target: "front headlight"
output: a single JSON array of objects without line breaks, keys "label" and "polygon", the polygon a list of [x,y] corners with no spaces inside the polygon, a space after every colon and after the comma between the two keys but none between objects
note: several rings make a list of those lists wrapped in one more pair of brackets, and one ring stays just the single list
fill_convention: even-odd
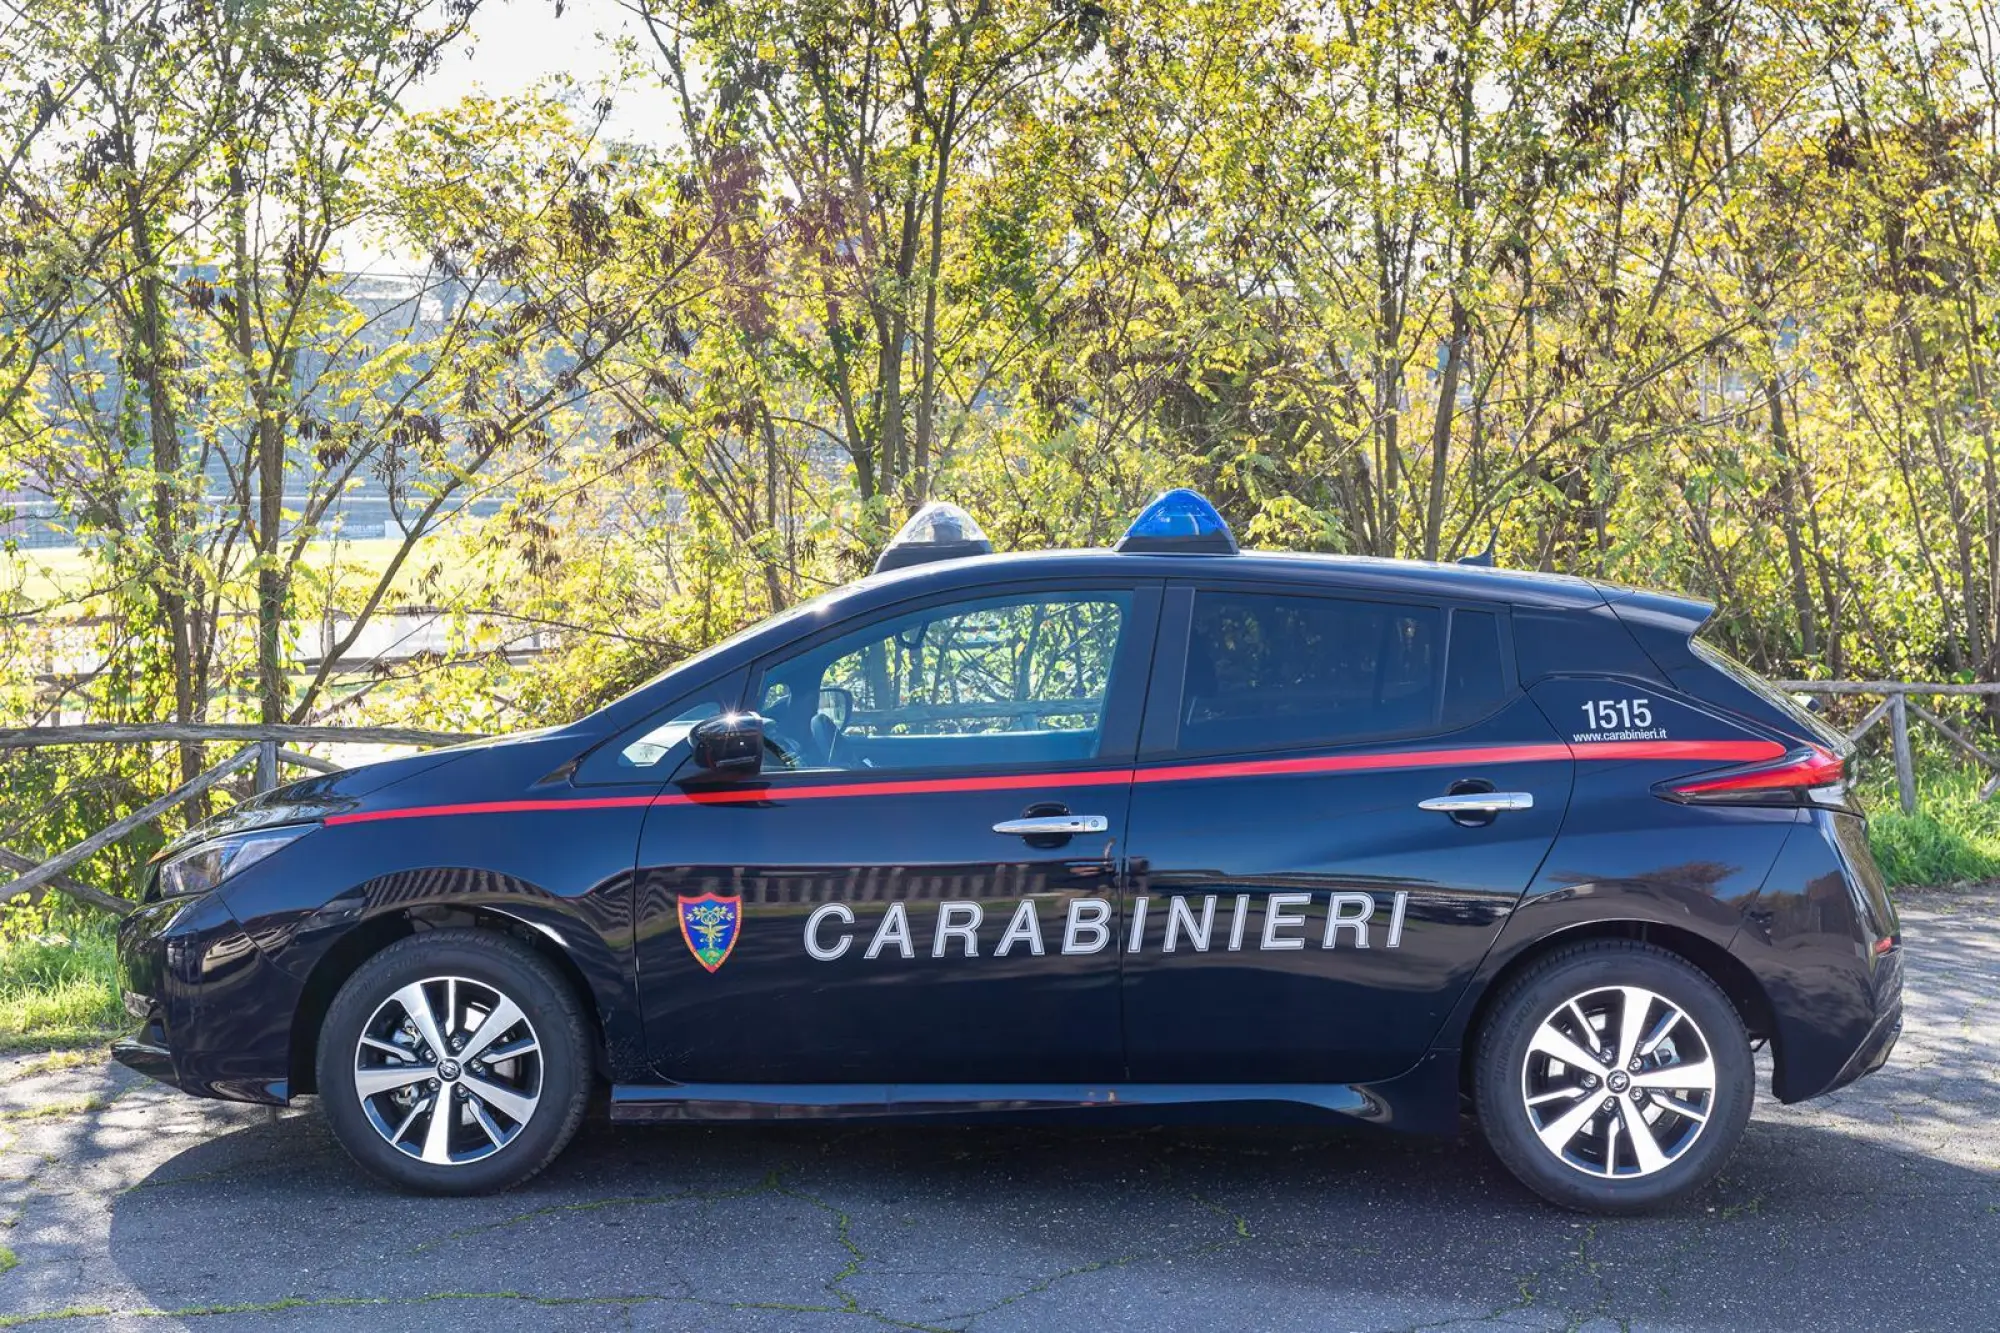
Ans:
[{"label": "front headlight", "polygon": [[252,831],[223,837],[201,843],[173,855],[159,866],[156,883],[161,897],[191,896],[206,893],[230,877],[245,870],[311,831],[313,824]]}]

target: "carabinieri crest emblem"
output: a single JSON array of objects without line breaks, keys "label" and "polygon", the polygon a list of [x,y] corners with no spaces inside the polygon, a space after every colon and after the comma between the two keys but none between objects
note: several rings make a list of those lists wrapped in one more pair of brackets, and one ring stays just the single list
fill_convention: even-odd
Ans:
[{"label": "carabinieri crest emblem", "polygon": [[717,971],[730,954],[738,937],[741,918],[741,898],[704,894],[695,897],[677,896],[680,924],[684,939],[697,961],[711,974]]}]

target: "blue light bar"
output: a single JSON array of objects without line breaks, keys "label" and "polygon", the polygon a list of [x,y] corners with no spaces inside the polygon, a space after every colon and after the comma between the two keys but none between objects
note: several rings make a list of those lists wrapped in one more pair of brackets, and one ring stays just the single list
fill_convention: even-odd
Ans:
[{"label": "blue light bar", "polygon": [[1235,538],[1214,506],[1201,495],[1189,489],[1179,488],[1164,492],[1149,503],[1114,547],[1118,552],[1193,554],[1235,554],[1239,550]]}]

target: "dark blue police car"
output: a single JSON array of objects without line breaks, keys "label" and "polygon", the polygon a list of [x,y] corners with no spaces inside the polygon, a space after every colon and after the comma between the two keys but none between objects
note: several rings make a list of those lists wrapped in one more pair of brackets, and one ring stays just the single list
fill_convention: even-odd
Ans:
[{"label": "dark blue police car", "polygon": [[1372,559],[1241,553],[1216,513],[1191,492],[1168,492],[1113,550],[994,555],[962,511],[931,505],[910,522],[873,576],[773,617],[570,726],[414,756],[297,783],[241,805],[162,852],[120,937],[128,1005],[143,1025],[118,1058],[187,1092],[277,1105],[315,1091],[339,1140],[363,1166],[407,1188],[457,1194],[517,1184],[558,1155],[601,1085],[613,1120],[821,1117],[1309,1115],[1450,1133],[1468,1102],[1500,1158],[1530,1187],[1566,1206],[1625,1212],[1680,1197],[1712,1177],[1736,1144],[1753,1103],[1753,1043],[1771,1043],[1778,1099],[1809,1099],[1881,1066],[1900,1030],[1899,924],[1868,850],[1841,737],[1698,638],[1708,605],[1569,578]]}]

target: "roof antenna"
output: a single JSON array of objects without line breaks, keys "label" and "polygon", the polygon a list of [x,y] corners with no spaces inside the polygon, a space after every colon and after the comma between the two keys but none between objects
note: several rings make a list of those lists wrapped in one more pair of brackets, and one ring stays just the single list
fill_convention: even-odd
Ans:
[{"label": "roof antenna", "polygon": [[1463,565],[1494,568],[1498,531],[1497,523],[1492,530],[1488,543],[1484,550],[1477,554],[1460,557],[1455,563]]}]

